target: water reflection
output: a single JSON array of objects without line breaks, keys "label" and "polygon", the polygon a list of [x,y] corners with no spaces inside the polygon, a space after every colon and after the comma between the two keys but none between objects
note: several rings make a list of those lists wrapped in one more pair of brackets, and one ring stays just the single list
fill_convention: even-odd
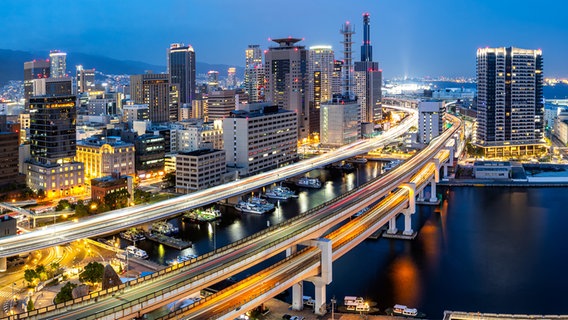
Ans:
[{"label": "water reflection", "polygon": [[394,292],[393,291],[394,300],[401,304],[404,304],[410,306],[417,306],[420,299],[421,293],[421,283],[417,266],[410,256],[404,255],[396,258],[390,265],[390,274]]}]

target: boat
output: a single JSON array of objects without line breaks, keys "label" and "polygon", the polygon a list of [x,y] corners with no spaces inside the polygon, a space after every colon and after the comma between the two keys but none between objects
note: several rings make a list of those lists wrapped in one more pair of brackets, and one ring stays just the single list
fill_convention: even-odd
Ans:
[{"label": "boat", "polygon": [[259,207],[264,210],[269,211],[273,210],[275,207],[275,205],[260,197],[257,197],[253,195],[249,198],[248,202]]},{"label": "boat", "polygon": [[146,239],[144,235],[143,231],[140,230],[135,228],[132,228],[118,234],[122,238],[126,240],[134,242],[137,241],[141,241]]},{"label": "boat", "polygon": [[115,241],[102,238],[98,238],[97,241],[108,246],[113,247],[114,247],[116,242]]},{"label": "boat", "polygon": [[176,258],[168,260],[165,262],[169,265],[173,265],[186,262],[187,261],[197,258],[197,255],[191,254],[188,255],[178,256]]},{"label": "boat", "polygon": [[262,214],[263,214],[269,211],[258,205],[251,203],[248,201],[240,201],[234,206],[236,210],[247,213]]},{"label": "boat", "polygon": [[164,234],[165,235],[170,235],[178,232],[180,229],[176,227],[170,223],[169,223],[165,221],[159,221],[154,223],[153,223],[150,229],[151,232]]},{"label": "boat", "polygon": [[389,171],[393,169],[395,167],[399,165],[402,161],[400,160],[394,160],[387,163],[387,164],[383,166],[383,170],[385,171]]},{"label": "boat", "polygon": [[187,219],[192,221],[203,222],[210,222],[215,220],[221,217],[221,211],[213,207],[211,207],[206,209],[198,208],[189,212],[185,213],[183,216],[184,219]]},{"label": "boat", "polygon": [[368,303],[364,301],[365,300],[361,297],[349,296],[345,296],[344,299],[344,305],[347,310],[352,311],[357,311],[366,312],[370,311],[370,307]]},{"label": "boat", "polygon": [[423,318],[426,317],[426,314],[418,311],[416,308],[410,308],[405,305],[395,304],[394,307],[386,309],[386,314],[389,315],[394,316],[399,315],[409,317]]},{"label": "boat", "polygon": [[322,187],[322,185],[321,181],[317,178],[304,177],[306,176],[302,177],[296,182],[296,186],[308,188],[313,188],[318,189]]},{"label": "boat", "polygon": [[349,158],[345,160],[347,162],[359,164],[364,164],[368,162],[368,160],[367,159],[363,157],[358,156],[356,157]]},{"label": "boat", "polygon": [[330,170],[331,169],[335,169],[345,171],[350,171],[355,169],[354,165],[352,163],[346,162],[339,162],[329,165]]},{"label": "boat", "polygon": [[131,255],[137,258],[143,259],[147,259],[148,257],[147,253],[145,251],[134,246],[127,246],[126,249],[126,253],[129,255]]},{"label": "boat", "polygon": [[299,197],[295,194],[296,193],[287,187],[283,186],[275,186],[266,191],[264,196],[269,199],[287,200],[287,199],[291,198],[295,198]]}]

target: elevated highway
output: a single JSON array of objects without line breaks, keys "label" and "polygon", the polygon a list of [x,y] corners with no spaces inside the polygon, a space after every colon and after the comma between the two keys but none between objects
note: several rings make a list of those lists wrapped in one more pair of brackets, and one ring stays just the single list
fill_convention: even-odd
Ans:
[{"label": "elevated highway", "polygon": [[[188,262],[168,268],[157,273],[108,290],[78,299],[62,306],[58,305],[52,310],[44,310],[28,314],[28,317],[40,318],[44,315],[57,315],[61,319],[91,318],[128,319],[179,299],[184,294],[197,291],[243,270],[259,262],[296,245],[320,237],[332,227],[344,221],[360,210],[374,205],[382,199],[392,199],[392,195],[407,195],[408,200],[399,201],[398,207],[391,207],[387,214],[381,217],[381,226],[395,217],[403,207],[413,209],[404,210],[405,216],[413,213],[415,194],[421,191],[427,184],[439,179],[440,166],[445,161],[452,159],[452,151],[446,148],[446,143],[454,138],[460,124],[454,118],[454,126],[433,142],[424,150],[403,164],[379,179],[369,182],[361,187],[295,218]],[[393,193],[401,184],[405,187]],[[295,284],[304,278],[294,278]],[[278,282],[279,287],[285,282]],[[306,277],[312,274],[307,272]]]},{"label": "elevated highway", "polygon": [[320,167],[364,153],[387,144],[393,139],[406,133],[417,121],[416,110],[399,107],[398,108],[411,114],[396,127],[375,138],[360,141],[337,149],[332,152],[267,172],[186,195],[162,201],[154,204],[142,205],[116,210],[94,216],[81,219],[76,222],[70,222],[62,223],[17,236],[6,237],[0,239],[0,259],[71,242],[80,239],[94,237],[112,233],[142,224],[174,216],[184,211],[214,203],[233,196],[237,196],[276,182],[305,173],[315,168]]}]

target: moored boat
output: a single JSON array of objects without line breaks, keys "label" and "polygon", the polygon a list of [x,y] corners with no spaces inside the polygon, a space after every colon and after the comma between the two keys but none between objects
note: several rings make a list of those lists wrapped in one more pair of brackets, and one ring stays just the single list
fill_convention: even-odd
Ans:
[{"label": "moored boat", "polygon": [[183,218],[191,221],[202,222],[208,222],[213,221],[221,217],[221,213],[220,210],[219,210],[214,207],[212,207],[205,209],[199,208],[192,210],[188,212],[183,215]]},{"label": "moored boat", "polygon": [[143,259],[147,259],[148,257],[147,253],[145,251],[134,246],[127,246],[126,249],[126,253],[133,256],[137,258]]},{"label": "moored boat", "polygon": [[260,205],[255,204],[248,201],[240,201],[234,206],[236,210],[247,213],[262,214],[263,214],[269,211],[268,209],[264,208]]},{"label": "moored boat", "polygon": [[143,231],[140,230],[135,228],[132,228],[125,231],[119,233],[119,236],[124,239],[132,242],[145,240],[146,239],[144,235]]},{"label": "moored boat", "polygon": [[166,235],[170,235],[178,232],[180,229],[176,227],[172,224],[165,221],[160,221],[153,223],[150,229],[151,232],[160,233]]},{"label": "moored boat", "polygon": [[387,315],[396,316],[402,316],[411,317],[422,318],[426,317],[425,313],[420,312],[415,308],[410,308],[405,305],[395,304],[392,308],[388,308],[385,310]]},{"label": "moored boat", "polygon": [[295,194],[296,193],[287,187],[283,186],[275,186],[266,191],[264,196],[269,199],[287,200],[287,199],[291,198],[295,198],[299,197]]},{"label": "moored boat", "polygon": [[322,185],[321,181],[317,178],[304,177],[306,176],[302,177],[296,182],[297,187],[298,186],[301,187],[310,188],[314,188],[318,189],[322,187]]}]

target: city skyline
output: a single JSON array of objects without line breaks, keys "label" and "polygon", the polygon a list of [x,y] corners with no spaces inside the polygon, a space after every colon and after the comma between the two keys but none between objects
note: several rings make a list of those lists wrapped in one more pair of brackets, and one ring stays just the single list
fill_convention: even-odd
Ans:
[{"label": "city skyline", "polygon": [[[257,0],[236,3],[225,1],[204,4],[170,1],[157,6],[140,6],[129,0],[113,4],[112,10],[96,1],[58,1],[58,14],[45,15],[45,7],[9,0],[0,5],[5,14],[0,25],[7,32],[0,47],[4,49],[31,51],[45,51],[53,49],[102,55],[123,60],[136,60],[163,66],[165,71],[167,49],[172,42],[183,42],[195,48],[197,61],[241,66],[245,64],[244,52],[249,44],[259,44],[263,50],[273,45],[267,39],[289,36],[303,38],[302,45],[331,45],[339,58],[341,36],[338,31],[340,25],[349,20],[355,25],[354,46],[360,46],[363,37],[361,16],[365,11],[371,14],[371,29],[374,60],[380,62],[386,78],[405,76],[473,76],[475,72],[475,53],[477,48],[509,46],[542,49],[546,60],[544,71],[546,76],[568,76],[568,65],[562,62],[568,45],[561,40],[568,30],[562,22],[562,7],[568,8],[568,4],[559,4],[546,1],[536,8],[526,0],[518,1],[507,0],[497,2],[479,1],[475,4],[440,0],[434,4],[418,1],[359,1],[348,6],[338,1],[314,1],[307,3],[294,0],[285,4],[295,9],[302,5],[305,9],[296,11],[279,9],[283,14],[272,13],[272,8]],[[40,23],[42,32],[25,32],[30,28],[37,28]],[[145,21],[152,21],[151,29]],[[38,22],[31,26],[30,21]],[[354,58],[359,59],[358,51]]]}]

